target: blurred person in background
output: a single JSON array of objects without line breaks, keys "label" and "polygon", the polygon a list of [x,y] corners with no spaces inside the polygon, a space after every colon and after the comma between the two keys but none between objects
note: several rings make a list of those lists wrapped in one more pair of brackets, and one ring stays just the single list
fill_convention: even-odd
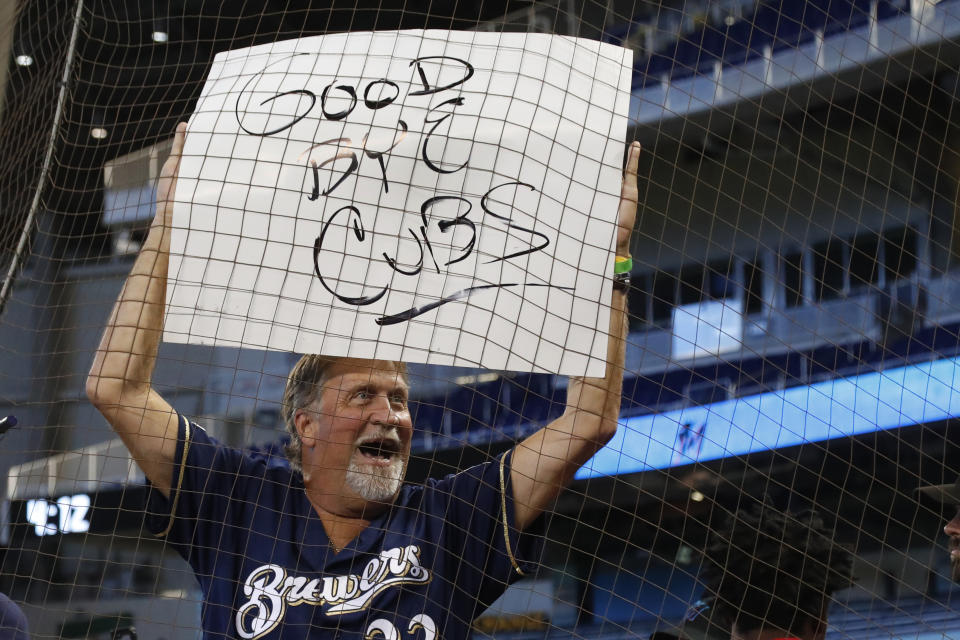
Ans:
[{"label": "blurred person in background", "polygon": [[929,497],[943,505],[949,505],[955,507],[954,515],[945,525],[943,529],[949,539],[949,555],[951,570],[951,579],[955,582],[960,582],[960,477],[953,483],[929,486],[918,488],[921,494]]},{"label": "blurred person in background", "polygon": [[713,621],[713,609],[708,599],[699,600],[690,607],[685,615],[681,625],[662,630],[658,630],[649,636],[649,640],[728,640],[730,636],[730,630],[718,621]]},{"label": "blurred person in background", "polygon": [[28,640],[30,638],[26,616],[18,605],[5,594],[0,593],[0,640]]},{"label": "blurred person in background", "polygon": [[655,633],[653,640],[713,640],[721,638],[733,640],[822,640],[826,637],[828,608],[833,593],[852,585],[853,554],[833,541],[833,537],[815,512],[794,514],[777,510],[767,504],[737,513],[711,537],[705,552],[706,569],[704,574],[705,592],[703,601],[678,629]]},{"label": "blurred person in background", "polygon": [[706,550],[706,590],[710,597],[714,619],[729,623],[732,640],[773,640],[777,639],[822,640],[826,636],[828,607],[833,594],[853,584],[853,553],[833,541],[832,535],[816,512],[794,514],[777,510],[766,504],[738,512],[724,527],[715,532]]}]

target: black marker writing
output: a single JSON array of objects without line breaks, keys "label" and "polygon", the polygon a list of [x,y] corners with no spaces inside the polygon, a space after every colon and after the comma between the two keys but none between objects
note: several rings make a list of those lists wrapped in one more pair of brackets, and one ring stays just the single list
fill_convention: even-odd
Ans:
[{"label": "black marker writing", "polygon": [[[475,248],[477,237],[477,224],[468,217],[474,208],[470,200],[462,196],[434,196],[423,202],[420,213],[422,224],[415,230],[408,226],[407,231],[416,243],[418,254],[417,261],[411,266],[402,266],[397,257],[392,257],[385,252],[381,254],[388,266],[396,273],[403,276],[416,276],[422,271],[425,259],[428,255],[437,274],[442,272],[435,255],[428,232],[435,227],[442,235],[461,227],[469,230],[470,236],[464,246],[458,249],[459,255],[452,255],[443,263],[444,268],[470,257]],[[315,239],[313,252],[314,270],[325,289],[346,304],[361,306],[372,304],[384,296],[389,287],[385,287],[375,294],[367,296],[348,296],[338,293],[323,277],[321,271],[321,255],[330,226],[344,211],[348,215],[347,226],[352,225],[353,235],[358,242],[365,242],[367,238],[360,210],[351,204],[336,210],[322,226],[320,235]],[[493,284],[467,288],[431,304],[386,317],[394,320],[379,324],[393,324],[409,317],[422,314],[443,304],[462,299],[475,292],[500,286],[519,286],[519,282],[505,285]],[[484,211],[495,219],[506,223],[507,229],[522,230],[542,238],[544,242],[525,250],[516,252],[488,261],[494,262],[542,250],[549,245],[549,239],[545,234],[513,224],[509,217],[491,212],[484,206]],[[435,217],[432,212],[434,208],[447,201],[466,205],[466,211],[449,218]],[[525,183],[509,182],[491,188],[481,199],[481,204],[485,205],[491,193],[502,187],[519,184],[534,189]],[[571,288],[545,284],[525,283],[525,286],[549,286],[564,290]]]},{"label": "black marker writing", "polygon": [[[390,105],[399,97],[400,91],[399,86],[395,83],[385,78],[370,82],[367,86],[364,92],[364,103],[367,108],[373,110],[377,110]],[[389,87],[394,90],[394,94],[386,98],[382,98],[375,100],[370,98],[371,89],[377,85],[381,85]]]},{"label": "black marker writing", "polygon": [[[508,243],[513,236],[528,235],[528,247],[514,250],[504,248],[504,255],[486,260],[484,264],[503,262],[547,249],[551,241],[545,233],[513,221],[514,206],[495,203],[496,191],[509,187],[537,191],[533,185],[515,179],[492,187],[480,199],[478,220],[472,219],[474,201],[462,195],[433,195],[420,202],[420,224],[403,227],[415,243],[416,260],[409,259],[378,250],[370,251],[366,255],[381,256],[394,276],[417,277],[426,266],[437,274],[469,258],[477,248],[481,227],[505,233]],[[247,81],[237,99],[235,115],[241,129],[249,135],[264,137],[280,134],[312,114],[317,120],[346,121],[359,110],[381,111],[395,105],[403,93],[401,85],[385,77],[362,83],[334,79],[316,93],[305,87],[281,88],[274,78],[300,77],[288,71],[294,59],[307,53],[297,53],[275,60]],[[467,104],[460,88],[476,74],[473,66],[465,60],[450,56],[422,56],[411,61],[406,97],[427,96],[420,134],[419,149],[405,157],[422,160],[425,167],[438,174],[453,174],[469,167],[469,155],[456,165],[443,159],[457,110]],[[344,190],[342,186],[359,172],[365,159],[377,161],[382,192],[389,193],[388,169],[390,156],[410,133],[410,124],[398,116],[392,138],[373,139],[373,116],[368,114],[370,128],[356,145],[353,138],[342,135],[311,144],[298,158],[305,168],[310,189],[304,195],[310,203]],[[376,291],[368,295],[346,295],[339,277],[324,277],[322,268],[332,225],[346,230],[347,240],[363,245],[374,240],[364,227],[361,209],[351,203],[338,209],[324,221],[313,245],[313,270],[324,289],[345,305],[369,306],[383,299],[391,285],[376,286],[352,280],[362,291]],[[430,302],[375,319],[381,327],[405,322],[448,303],[462,301],[480,292],[501,288],[542,286],[571,291],[573,287],[520,281],[474,285]],[[345,248],[334,247],[331,252],[340,256]],[[429,98],[450,90],[448,97]],[[454,204],[457,210],[448,214],[445,209]],[[269,86],[273,93],[259,89]],[[368,203],[372,194],[363,194]]]},{"label": "black marker writing", "polygon": [[427,212],[436,204],[449,200],[458,200],[466,204],[468,208],[465,213],[458,215],[452,219],[439,221],[437,226],[442,233],[447,233],[450,229],[460,226],[467,226],[471,231],[471,238],[463,248],[459,257],[453,258],[444,263],[445,267],[457,263],[467,258],[471,253],[474,247],[476,239],[476,224],[467,217],[472,209],[472,205],[469,200],[460,196],[435,196],[425,201],[421,207],[421,217],[425,225],[429,224],[427,220]]},{"label": "black marker writing", "polygon": [[517,181],[505,183],[492,188],[481,198],[481,207],[484,213],[507,223],[507,228],[528,233],[541,239],[542,243],[525,250],[517,251],[491,260],[487,263],[506,260],[538,251],[547,247],[550,242],[549,238],[544,234],[535,230],[525,228],[512,222],[511,217],[498,214],[492,211],[488,206],[488,201],[491,194],[498,189],[511,185],[524,186],[534,191],[536,190],[532,185]]},{"label": "black marker writing", "polygon": [[332,84],[326,86],[321,93],[321,109],[323,114],[328,120],[335,121],[345,118],[353,111],[357,103],[357,97],[355,89],[351,86],[347,85],[336,85],[336,89],[346,93],[349,97],[351,101],[349,106],[338,112],[329,112],[326,107],[329,91],[334,88]]},{"label": "black marker writing", "polygon": [[[433,302],[397,313],[383,316],[375,319],[377,325],[386,326],[405,322],[448,303],[464,299],[479,291],[520,286],[520,283],[501,283],[495,284],[477,285],[462,289]],[[571,290],[575,288],[537,283],[524,283],[524,286],[555,288],[565,290]]]},{"label": "black marker writing", "polygon": [[444,114],[438,118],[432,114],[440,108],[447,105],[460,106],[464,105],[464,98],[458,97],[444,101],[430,109],[428,114],[425,118],[425,123],[430,123],[433,125],[425,135],[422,147],[422,157],[426,165],[434,171],[438,173],[445,174],[454,173],[466,167],[468,161],[453,169],[443,169],[433,162],[428,153],[428,145],[430,138],[441,124],[449,119],[453,115],[452,111]]},{"label": "black marker writing", "polygon": [[328,285],[321,272],[319,264],[319,257],[325,237],[330,226],[340,213],[346,211],[352,215],[353,230],[357,240],[363,242],[366,236],[359,209],[352,205],[347,205],[337,210],[324,224],[319,235],[315,240],[313,252],[313,257],[315,273],[324,288],[335,297],[346,304],[357,306],[363,306],[375,303],[387,293],[387,287],[383,288],[380,292],[372,296],[362,296],[352,297],[341,295]]},{"label": "black marker writing", "polygon": [[[310,54],[295,54],[279,59],[268,65],[259,73],[251,77],[246,83],[238,96],[235,111],[235,116],[241,129],[250,135],[263,137],[277,134],[291,127],[307,116],[316,104],[316,95],[305,88],[281,92],[268,97],[259,103],[260,107],[286,96],[291,96],[295,95],[308,98],[309,104],[304,110],[295,112],[289,122],[283,123],[269,130],[261,131],[252,130],[245,125],[244,120],[252,95],[248,95],[255,90],[253,85],[266,76],[271,68],[298,56]],[[246,96],[246,104],[241,104]],[[297,108],[301,101],[297,100]]]},{"label": "black marker writing", "polygon": [[[308,148],[299,158],[300,162],[308,157],[308,166],[312,169],[313,187],[308,200],[315,201],[321,196],[329,195],[349,177],[356,172],[360,165],[360,161],[355,151],[350,138],[336,138],[317,143]],[[406,136],[408,132],[408,125],[402,120],[398,120],[399,131],[395,134],[390,146],[383,150],[369,149],[369,133],[364,136],[359,148],[368,158],[377,160],[381,171],[383,185],[385,192],[389,192],[384,156],[401,142]],[[350,159],[350,165],[333,184],[320,192],[320,169],[341,159]],[[330,156],[318,163],[312,156],[314,151],[325,146],[334,146],[334,151]],[[350,149],[348,152],[342,149]]]},{"label": "black marker writing", "polygon": [[417,233],[411,229],[407,228],[411,235],[417,243],[419,251],[419,259],[415,266],[409,270],[402,269],[394,258],[392,258],[385,252],[382,254],[388,264],[393,270],[402,275],[412,276],[417,274],[421,271],[424,257],[423,246]]},{"label": "black marker writing", "polygon": [[389,184],[387,177],[386,165],[384,160],[384,156],[391,151],[404,140],[408,132],[408,125],[404,120],[398,119],[398,130],[395,134],[392,142],[389,147],[383,150],[369,149],[369,133],[365,135],[361,146],[363,147],[364,153],[368,158],[377,160],[381,170],[383,187],[385,192],[389,192]]},{"label": "black marker writing", "polygon": [[[468,62],[461,59],[449,56],[425,56],[414,59],[410,62],[409,66],[415,66],[417,71],[418,76],[423,86],[422,90],[408,92],[408,96],[416,96],[433,94],[453,88],[464,83],[474,75],[474,67]],[[427,77],[423,62],[428,61],[437,61],[437,65],[441,70],[444,64],[454,63],[462,65],[464,74],[461,78],[442,86],[432,85]]]},{"label": "black marker writing", "polygon": [[[321,195],[325,196],[329,194],[355,172],[359,166],[359,161],[355,152],[351,151],[340,151],[340,144],[349,145],[352,141],[348,138],[338,138],[324,141],[311,146],[305,154],[301,154],[301,158],[305,155],[309,156],[314,150],[327,145],[332,145],[335,149],[332,155],[318,164],[312,157],[309,162],[312,169],[313,181],[313,188],[308,200],[313,201],[317,200]],[[342,173],[335,183],[320,192],[320,178],[319,169],[335,162],[341,159],[350,159],[351,163],[347,170]]]}]

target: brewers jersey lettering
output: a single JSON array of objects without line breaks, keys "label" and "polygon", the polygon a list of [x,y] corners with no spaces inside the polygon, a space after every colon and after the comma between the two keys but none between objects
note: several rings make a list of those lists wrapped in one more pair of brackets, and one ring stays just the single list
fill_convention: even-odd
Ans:
[{"label": "brewers jersey lettering", "polygon": [[519,558],[535,558],[538,537],[514,530],[509,454],[423,486],[404,485],[395,503],[338,553],[330,544],[322,524],[307,497],[301,476],[287,468],[224,446],[181,415],[174,476],[169,499],[151,490],[148,523],[153,532],[165,539],[192,565],[204,595],[202,623],[206,638],[275,638],[359,640],[382,634],[383,640],[454,640],[468,637],[473,619],[530,566]]}]

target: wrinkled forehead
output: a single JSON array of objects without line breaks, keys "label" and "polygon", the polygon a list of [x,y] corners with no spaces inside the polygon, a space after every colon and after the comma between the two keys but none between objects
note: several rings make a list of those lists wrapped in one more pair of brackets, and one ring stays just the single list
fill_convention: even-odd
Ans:
[{"label": "wrinkled forehead", "polygon": [[324,386],[331,381],[346,376],[356,382],[368,381],[409,389],[409,385],[405,366],[400,362],[380,360],[372,360],[349,358],[340,358],[331,365],[325,376],[326,382]]}]

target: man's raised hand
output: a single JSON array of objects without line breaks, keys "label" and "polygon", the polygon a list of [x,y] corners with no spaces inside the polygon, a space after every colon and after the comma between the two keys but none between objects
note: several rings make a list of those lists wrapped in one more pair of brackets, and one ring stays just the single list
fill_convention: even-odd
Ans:
[{"label": "man's raised hand", "polygon": [[639,197],[638,183],[637,176],[641,146],[639,142],[635,141],[629,145],[627,161],[624,171],[618,215],[618,223],[616,247],[616,255],[625,257],[630,255],[630,239],[636,219],[636,215]]}]

